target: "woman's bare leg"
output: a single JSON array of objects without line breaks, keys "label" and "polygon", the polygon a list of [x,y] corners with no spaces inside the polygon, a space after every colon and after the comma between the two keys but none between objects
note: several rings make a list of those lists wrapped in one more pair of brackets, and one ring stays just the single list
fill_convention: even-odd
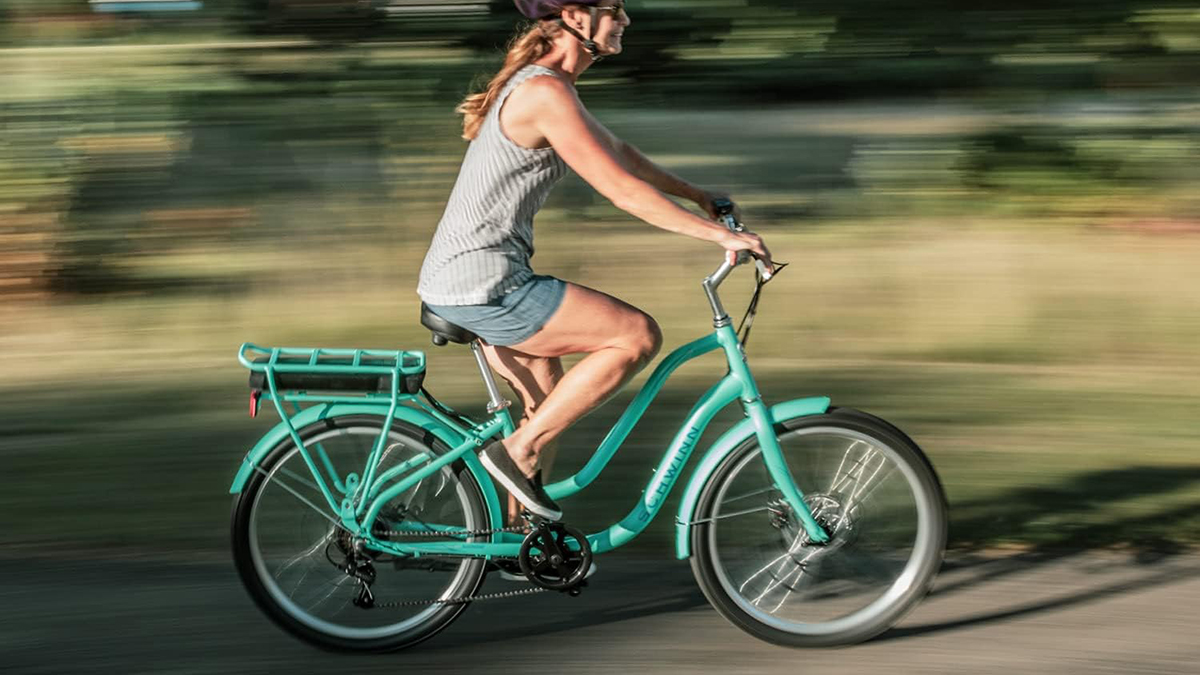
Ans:
[{"label": "woman's bare leg", "polygon": [[502,442],[514,461],[527,476],[533,476],[548,445],[575,422],[607,400],[658,353],[662,342],[661,331],[652,318],[630,305],[609,295],[568,282],[566,294],[560,307],[542,329],[524,342],[511,346],[511,350],[534,357],[553,358],[575,353],[589,354],[561,378],[526,422]]},{"label": "woman's bare leg", "polygon": [[[563,377],[563,365],[558,357],[540,357],[528,355],[508,347],[485,345],[484,351],[490,365],[510,386],[523,406],[522,414],[517,426],[522,428],[538,410],[549,394]],[[549,474],[557,448],[554,442],[543,447],[540,457],[540,466],[544,476]],[[509,494],[507,514],[509,525],[520,523],[521,503]]]}]

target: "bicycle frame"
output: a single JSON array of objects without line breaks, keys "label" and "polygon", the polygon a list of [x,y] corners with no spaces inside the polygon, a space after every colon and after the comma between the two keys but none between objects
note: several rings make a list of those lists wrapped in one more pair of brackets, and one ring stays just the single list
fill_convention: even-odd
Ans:
[{"label": "bicycle frame", "polygon": [[[287,435],[298,448],[339,525],[364,540],[366,547],[399,556],[448,555],[480,557],[517,556],[521,537],[496,532],[489,541],[398,542],[378,540],[370,532],[384,505],[452,462],[464,460],[484,490],[494,519],[498,514],[498,502],[491,481],[475,456],[475,451],[493,437],[511,434],[515,427],[506,407],[494,412],[489,420],[468,428],[396,389],[401,372],[397,366],[392,379],[392,396],[346,397],[280,393],[268,368],[269,399],[275,403]],[[665,357],[584,466],[573,476],[545,487],[554,500],[569,497],[593,482],[602,472],[672,374],[683,363],[721,348],[729,369],[693,406],[635,505],[626,516],[603,531],[586,536],[595,554],[616,549],[639,535],[657,515],[713,416],[739,398],[761,447],[764,460],[773,481],[814,541],[825,541],[829,536],[812,517],[785,463],[774,432],[772,414],[761,399],[735,331],[728,324],[717,326],[713,333],[682,346]],[[339,477],[319,444],[310,451],[281,405],[283,401],[342,402],[341,415],[356,411],[385,416],[385,431],[396,417],[409,418],[408,411],[420,412],[399,404],[406,399],[415,402],[434,417],[423,424],[453,448],[433,461],[425,452],[376,476],[375,470],[386,442],[386,431],[375,445],[359,478],[357,474]],[[269,448],[261,441],[245,462],[230,492],[238,492]],[[819,397],[792,402],[793,415],[825,412],[830,399]],[[690,513],[681,507],[681,526],[686,530]],[[684,506],[695,500],[697,490],[690,487]],[[332,491],[320,467],[328,471],[334,485]],[[440,529],[435,525],[431,528],[453,536],[455,528]],[[680,557],[686,557],[684,538],[679,542]],[[339,502],[333,490],[344,496]]]}]

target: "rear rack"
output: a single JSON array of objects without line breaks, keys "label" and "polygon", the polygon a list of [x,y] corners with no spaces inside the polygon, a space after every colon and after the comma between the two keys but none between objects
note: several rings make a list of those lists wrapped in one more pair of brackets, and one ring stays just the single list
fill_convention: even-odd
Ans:
[{"label": "rear rack", "polygon": [[[411,397],[421,390],[425,369],[425,353],[417,351],[264,347],[245,342],[238,350],[238,361],[251,372],[250,379],[255,404],[260,396],[277,402],[360,401],[364,398],[379,399],[395,404],[402,398]],[[314,391],[331,392],[327,394],[309,394]]]},{"label": "rear rack", "polygon": [[[358,532],[357,517],[361,516],[368,503],[363,487],[375,486],[375,471],[402,402],[413,402],[421,390],[426,364],[425,353],[417,351],[264,347],[245,342],[238,349],[238,361],[250,371],[250,415],[256,417],[262,398],[272,402],[288,435],[317,480],[317,485],[334,513],[340,515],[341,526],[354,533]],[[361,475],[352,473],[343,478],[339,476],[320,442],[311,442],[308,448],[295,423],[302,413],[300,403],[323,402],[327,411],[330,403],[361,403],[364,413],[377,415],[385,409],[378,436]],[[322,463],[339,495],[335,496],[326,485],[316,459]],[[400,475],[398,469],[382,476],[387,481]],[[291,416],[284,409],[284,402],[291,404],[294,412]]]},{"label": "rear rack", "polygon": [[[292,348],[284,347],[267,348],[244,342],[238,350],[238,360],[245,367],[253,372],[266,372],[270,370],[280,373],[292,372],[300,373],[347,374],[391,374],[397,372],[403,375],[416,374],[425,371],[425,353],[418,351],[402,351],[359,349]],[[269,357],[265,362],[260,359],[250,360],[246,352],[254,352]],[[368,362],[364,364],[364,356]]]}]

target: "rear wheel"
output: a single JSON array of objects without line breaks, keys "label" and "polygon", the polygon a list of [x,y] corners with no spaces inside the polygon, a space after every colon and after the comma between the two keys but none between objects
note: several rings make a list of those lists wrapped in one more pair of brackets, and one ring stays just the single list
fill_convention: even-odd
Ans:
[{"label": "rear wheel", "polygon": [[[485,561],[465,558],[401,558],[363,548],[336,520],[296,445],[288,439],[266,456],[234,502],[232,529],[234,559],[242,581],[259,607],[283,629],[318,646],[339,650],[387,651],[408,647],[432,636],[457,618],[483,581]],[[470,471],[460,462],[448,465],[387,504],[375,526],[377,538],[388,538],[384,531],[427,530],[433,524],[458,530],[487,530],[490,526],[481,492]],[[382,428],[382,417],[358,416],[324,420],[297,430],[338,502],[345,497],[344,488],[333,487],[332,475],[344,482],[351,473],[361,474]],[[427,431],[396,421],[390,429],[377,475],[423,452],[435,457],[449,450]],[[374,607],[363,602],[363,585],[368,586]],[[460,536],[441,540],[474,541]]]},{"label": "rear wheel", "polygon": [[776,426],[782,453],[811,513],[833,537],[827,544],[812,543],[771,479],[754,437],[731,453],[715,472],[701,494],[695,518],[692,564],[697,581],[714,607],[731,622],[760,639],[787,646],[812,647],[848,644],[868,639],[893,625],[926,594],[942,561],[948,520],[944,495],[936,474],[920,449],[907,436],[882,420],[853,409],[833,409],[828,414],[791,419]]}]

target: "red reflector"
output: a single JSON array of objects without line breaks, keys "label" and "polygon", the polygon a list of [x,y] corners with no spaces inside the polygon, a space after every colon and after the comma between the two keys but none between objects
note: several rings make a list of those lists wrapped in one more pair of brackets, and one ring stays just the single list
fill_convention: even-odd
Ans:
[{"label": "red reflector", "polygon": [[262,393],[260,390],[255,390],[250,393],[249,414],[251,418],[256,417],[259,405],[259,400]]}]

